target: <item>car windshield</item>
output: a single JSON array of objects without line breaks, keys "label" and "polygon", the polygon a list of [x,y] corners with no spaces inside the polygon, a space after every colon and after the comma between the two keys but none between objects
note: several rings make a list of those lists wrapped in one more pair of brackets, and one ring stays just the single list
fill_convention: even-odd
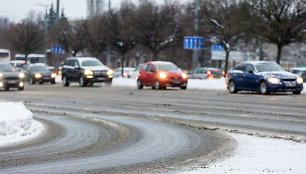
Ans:
[{"label": "car windshield", "polygon": [[178,71],[178,67],[176,65],[172,64],[155,64],[156,68],[160,71]]},{"label": "car windshield", "polygon": [[83,61],[81,65],[84,66],[103,66],[103,65],[100,61],[96,60],[90,60],[86,61]]},{"label": "car windshield", "polygon": [[262,63],[255,65],[257,70],[259,71],[257,72],[265,72],[269,71],[267,72],[276,71],[285,71],[282,67],[275,63]]},{"label": "car windshield", "polygon": [[35,66],[31,67],[32,71],[36,71],[41,72],[48,71],[48,68],[45,66]]},{"label": "car windshield", "polygon": [[14,69],[12,65],[8,64],[0,64],[0,72],[14,72]]}]

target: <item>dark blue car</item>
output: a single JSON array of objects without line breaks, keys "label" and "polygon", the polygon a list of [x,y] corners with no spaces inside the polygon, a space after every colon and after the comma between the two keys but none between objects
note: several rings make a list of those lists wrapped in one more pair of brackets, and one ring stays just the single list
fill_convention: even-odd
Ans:
[{"label": "dark blue car", "polygon": [[286,71],[280,66],[276,62],[262,61],[249,61],[251,62],[246,62],[239,64],[231,71],[227,73],[226,80],[226,84],[228,89],[230,93],[236,93],[239,91],[256,91],[263,94],[268,94],[271,92],[292,92],[295,94],[300,94],[303,89],[303,79],[295,74]]}]

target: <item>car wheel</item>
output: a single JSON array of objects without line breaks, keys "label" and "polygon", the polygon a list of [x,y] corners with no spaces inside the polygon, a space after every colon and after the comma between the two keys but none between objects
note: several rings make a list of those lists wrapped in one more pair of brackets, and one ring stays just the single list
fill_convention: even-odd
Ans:
[{"label": "car wheel", "polygon": [[63,76],[62,80],[63,86],[69,86],[69,82],[66,76]]},{"label": "car wheel", "polygon": [[23,89],[24,91],[24,87],[18,87],[18,90],[22,91]]},{"label": "car wheel", "polygon": [[137,87],[138,89],[142,89],[143,87],[143,86],[140,80],[138,78],[137,83]]},{"label": "car wheel", "polygon": [[293,91],[293,94],[301,94],[301,91]]},{"label": "car wheel", "polygon": [[51,82],[51,84],[55,84],[55,80],[51,80],[50,84]]},{"label": "car wheel", "polygon": [[9,91],[10,87],[5,87],[4,89],[5,91]]},{"label": "car wheel", "polygon": [[269,90],[267,85],[266,82],[265,83],[264,81],[260,83],[260,85],[259,90],[261,94],[269,94]]},{"label": "car wheel", "polygon": [[86,87],[88,83],[88,81],[87,83],[82,75],[79,80],[79,83],[81,87]]},{"label": "car wheel", "polygon": [[29,84],[35,84],[35,79],[34,81],[33,77],[31,77],[29,82],[31,83]]},{"label": "car wheel", "polygon": [[39,84],[43,84],[45,82],[41,81],[40,80]]},{"label": "car wheel", "polygon": [[181,86],[181,89],[186,90],[187,88],[187,86]]},{"label": "car wheel", "polygon": [[157,80],[156,79],[154,86],[155,89],[161,89],[160,84],[161,83]]},{"label": "car wheel", "polygon": [[89,82],[88,85],[89,87],[93,86],[94,82]]},{"label": "car wheel", "polygon": [[237,90],[235,82],[231,80],[229,83],[228,88],[229,92],[232,93],[237,93]]}]

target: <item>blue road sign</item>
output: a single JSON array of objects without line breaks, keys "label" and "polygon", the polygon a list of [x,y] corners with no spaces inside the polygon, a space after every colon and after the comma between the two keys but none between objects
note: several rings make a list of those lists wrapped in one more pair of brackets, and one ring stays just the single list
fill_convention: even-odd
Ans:
[{"label": "blue road sign", "polygon": [[212,51],[224,51],[224,46],[222,45],[218,45],[214,44],[213,46],[212,44]]},{"label": "blue road sign", "polygon": [[185,37],[184,42],[184,49],[198,49],[202,50],[204,49],[204,45],[205,41],[203,37]]},{"label": "blue road sign", "polygon": [[57,54],[64,54],[65,53],[64,48],[65,47],[59,44],[53,44],[51,48],[51,52]]}]

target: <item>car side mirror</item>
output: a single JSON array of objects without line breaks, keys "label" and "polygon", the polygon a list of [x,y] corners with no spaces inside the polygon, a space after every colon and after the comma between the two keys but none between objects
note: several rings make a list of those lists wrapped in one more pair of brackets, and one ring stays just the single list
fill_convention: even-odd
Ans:
[{"label": "car side mirror", "polygon": [[250,74],[254,74],[254,71],[249,71]]}]

